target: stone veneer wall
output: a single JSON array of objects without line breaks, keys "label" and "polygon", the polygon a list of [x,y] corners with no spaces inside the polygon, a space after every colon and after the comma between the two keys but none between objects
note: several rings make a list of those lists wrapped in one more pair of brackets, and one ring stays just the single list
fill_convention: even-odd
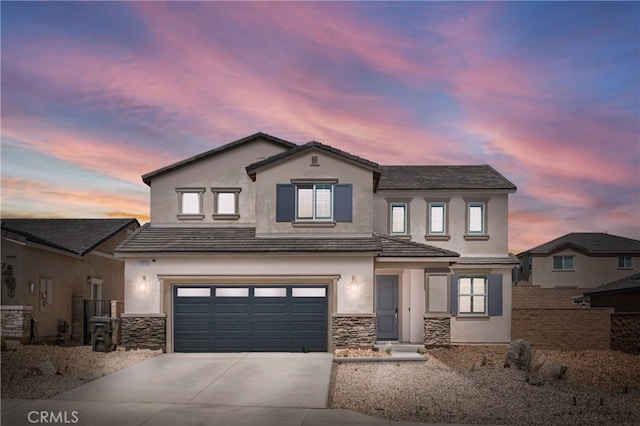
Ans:
[{"label": "stone veneer wall", "polygon": [[33,306],[1,306],[0,309],[1,313],[0,328],[0,332],[3,338],[8,339],[20,340],[23,343],[28,343],[30,338],[30,330]]},{"label": "stone veneer wall", "polygon": [[377,332],[376,326],[377,320],[375,314],[334,314],[331,319],[332,321],[332,343],[335,348],[343,348],[347,347],[352,348],[372,349],[375,345]]},{"label": "stone veneer wall", "polygon": [[449,315],[434,316],[432,315],[424,315],[424,345],[429,346],[450,345],[451,341],[450,336],[450,325],[451,321]]},{"label": "stone veneer wall", "polygon": [[611,315],[611,349],[634,354],[640,354],[640,313],[615,313]]},{"label": "stone veneer wall", "polygon": [[121,339],[120,344],[128,348],[138,348],[161,349],[166,352],[166,314],[122,314],[121,318],[120,327]]}]

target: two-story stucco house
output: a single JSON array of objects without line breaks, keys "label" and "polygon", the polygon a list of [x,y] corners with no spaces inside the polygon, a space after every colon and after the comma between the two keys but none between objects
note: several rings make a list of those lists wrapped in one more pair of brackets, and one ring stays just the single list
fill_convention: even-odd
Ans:
[{"label": "two-story stucco house", "polygon": [[130,346],[161,346],[173,352],[242,351],[328,351],[341,346],[373,346],[377,340],[432,344],[509,342],[511,337],[511,272],[518,260],[508,255],[508,197],[517,187],[489,166],[384,166],[318,142],[297,145],[260,132],[142,176],[150,188],[151,220],[118,247],[118,255],[125,259],[125,312],[122,319],[122,344]]},{"label": "two-story stucco house", "polygon": [[567,234],[518,254],[520,261],[520,281],[543,288],[582,288],[587,289],[596,287],[612,281],[620,280],[640,271],[640,241],[606,233],[585,233],[576,232]]}]

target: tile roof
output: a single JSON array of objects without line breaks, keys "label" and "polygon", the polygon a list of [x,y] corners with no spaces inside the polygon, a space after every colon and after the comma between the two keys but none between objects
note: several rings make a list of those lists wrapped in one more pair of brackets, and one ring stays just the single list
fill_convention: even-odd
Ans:
[{"label": "tile roof", "polygon": [[363,158],[324,144],[316,141],[312,141],[298,146],[294,148],[254,163],[246,167],[246,171],[250,176],[254,177],[257,170],[263,167],[267,166],[312,149],[317,149],[329,153],[347,160],[374,171],[374,173],[380,174],[380,166],[376,163]]},{"label": "tile roof", "polygon": [[256,237],[255,228],[251,227],[218,228],[210,227],[155,227],[145,224],[117,247],[116,251],[121,254],[148,253],[345,253],[368,252],[390,257],[447,257],[458,256],[457,253],[413,242],[375,235],[368,237],[342,237],[338,236],[311,238],[306,236],[276,237]]},{"label": "tile roof", "polygon": [[455,263],[458,265],[487,265],[491,264],[504,265],[519,265],[519,260],[513,255],[502,257],[462,257]]},{"label": "tile roof", "polygon": [[293,236],[289,238],[260,238],[255,236],[255,228],[251,227],[242,228],[186,227],[154,227],[146,224],[119,245],[116,251],[120,253],[252,253],[288,252],[295,253],[314,252],[367,252],[379,250],[379,240],[373,237],[351,238],[330,237],[326,238],[313,238]]},{"label": "tile roof", "polygon": [[627,290],[640,290],[640,272],[622,279],[594,288],[583,293],[585,296],[589,296],[598,294],[605,293],[619,292]]},{"label": "tile roof", "polygon": [[458,253],[424,244],[397,238],[381,235],[380,236],[382,247],[381,257],[456,257],[460,256]]},{"label": "tile roof", "polygon": [[288,149],[296,147],[298,146],[291,142],[260,132],[254,134],[197,155],[175,163],[170,165],[148,173],[142,176],[142,179],[145,184],[149,185],[152,178],[175,170],[189,165],[196,162],[213,156],[259,138]]},{"label": "tile roof", "polygon": [[132,218],[124,219],[2,219],[1,229],[3,237],[18,238],[48,246],[82,256],[92,251],[123,230],[133,225],[139,226],[138,220]]},{"label": "tile roof", "polygon": [[516,191],[517,187],[489,165],[459,165],[455,166],[382,166],[382,172],[377,190],[436,190],[440,189],[451,190],[475,190],[479,189]]},{"label": "tile roof", "polygon": [[537,254],[551,254],[567,248],[577,249],[588,254],[623,254],[640,253],[640,241],[605,233],[570,233],[521,253],[518,256],[528,253]]}]

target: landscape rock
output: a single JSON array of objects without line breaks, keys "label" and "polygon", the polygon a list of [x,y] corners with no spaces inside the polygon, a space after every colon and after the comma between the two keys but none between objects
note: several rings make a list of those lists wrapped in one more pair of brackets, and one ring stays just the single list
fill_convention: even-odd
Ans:
[{"label": "landscape rock", "polygon": [[60,374],[60,366],[54,361],[50,359],[48,359],[38,365],[38,369],[45,375],[53,375]]},{"label": "landscape rock", "polygon": [[532,355],[531,348],[528,342],[522,339],[518,339],[511,342],[506,355],[504,363],[504,368],[511,368],[512,366],[520,370],[529,371],[531,366],[531,361]]},{"label": "landscape rock", "polygon": [[28,377],[35,376],[42,376],[43,372],[39,368],[35,367],[30,367],[26,368],[21,368],[15,371],[11,378],[11,382],[17,382]]},{"label": "landscape rock", "polygon": [[6,340],[5,343],[5,350],[8,351],[16,351],[19,345],[20,345],[20,341],[16,340]]},{"label": "landscape rock", "polygon": [[546,379],[557,380],[564,379],[568,367],[560,364],[554,361],[546,359],[541,366],[538,372],[540,375]]}]

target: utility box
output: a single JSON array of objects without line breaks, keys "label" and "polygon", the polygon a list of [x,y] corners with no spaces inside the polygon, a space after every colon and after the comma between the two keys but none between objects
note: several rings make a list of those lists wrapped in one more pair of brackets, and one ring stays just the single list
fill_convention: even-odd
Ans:
[{"label": "utility box", "polygon": [[108,317],[91,317],[89,321],[89,326],[91,337],[92,350],[96,352],[107,352],[114,351],[116,347],[113,339],[117,332],[119,319]]}]

